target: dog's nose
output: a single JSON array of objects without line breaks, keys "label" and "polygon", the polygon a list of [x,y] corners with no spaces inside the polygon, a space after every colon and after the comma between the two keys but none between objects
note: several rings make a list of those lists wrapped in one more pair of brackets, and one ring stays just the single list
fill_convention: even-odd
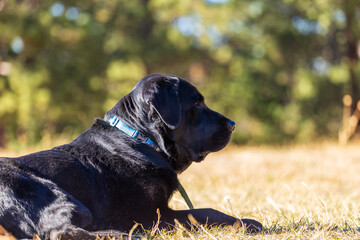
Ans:
[{"label": "dog's nose", "polygon": [[234,131],[236,123],[234,121],[230,120],[229,119],[227,123],[229,128],[231,131]]}]

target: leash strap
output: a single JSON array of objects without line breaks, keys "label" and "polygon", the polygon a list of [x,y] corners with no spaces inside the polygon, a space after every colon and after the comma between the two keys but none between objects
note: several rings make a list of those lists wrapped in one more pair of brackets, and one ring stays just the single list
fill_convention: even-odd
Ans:
[{"label": "leash strap", "polygon": [[189,208],[190,209],[194,209],[194,207],[185,190],[179,181],[178,190],[185,201],[187,205]]}]

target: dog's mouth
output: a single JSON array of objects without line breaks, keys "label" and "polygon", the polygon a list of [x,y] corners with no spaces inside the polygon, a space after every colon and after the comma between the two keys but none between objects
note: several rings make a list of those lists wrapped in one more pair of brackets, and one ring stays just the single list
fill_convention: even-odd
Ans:
[{"label": "dog's mouth", "polygon": [[224,148],[229,142],[231,138],[231,132],[226,133],[222,132],[216,132],[211,138],[212,152],[215,152],[220,150]]},{"label": "dog's mouth", "polygon": [[211,152],[207,151],[204,151],[206,152],[201,152],[197,154],[196,153],[196,157],[195,155],[192,160],[195,162],[200,162],[204,160],[206,156]]},{"label": "dog's mouth", "polygon": [[206,151],[207,152],[202,152],[198,154],[198,158],[194,161],[196,162],[200,162],[204,160],[205,158],[210,152]]},{"label": "dog's mouth", "polygon": [[211,136],[211,140],[214,142],[219,143],[227,142],[226,143],[229,141],[232,134],[232,132],[230,131],[219,131],[215,133]]},{"label": "dog's mouth", "polygon": [[210,141],[207,146],[208,146],[208,148],[200,150],[199,152],[192,152],[191,155],[193,156],[191,156],[194,162],[200,162],[204,160],[209,153],[214,152],[220,151],[222,149],[229,143],[231,137],[231,133],[227,134],[221,133],[217,133],[212,136]]}]

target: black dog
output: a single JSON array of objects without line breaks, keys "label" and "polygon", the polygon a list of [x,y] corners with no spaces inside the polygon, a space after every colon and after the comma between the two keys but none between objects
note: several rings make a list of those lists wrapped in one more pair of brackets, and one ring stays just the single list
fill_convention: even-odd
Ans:
[{"label": "black dog", "polygon": [[184,80],[174,76],[164,75],[149,75],[140,80],[133,90],[119,101],[105,116],[103,120],[98,119],[90,129],[68,144],[44,151],[17,158],[0,158],[0,224],[17,238],[31,238],[35,232],[43,239],[94,239],[98,233],[107,235],[111,231],[115,236],[131,229],[135,222],[141,223],[144,228],[149,229],[158,221],[157,208],[161,215],[160,228],[175,226],[174,218],[187,227],[191,224],[187,215],[191,214],[200,224],[217,225],[226,225],[243,224],[251,230],[261,230],[262,225],[256,221],[247,219],[240,220],[212,209],[199,209],[175,211],[168,207],[168,202],[178,185],[177,175],[186,169],[193,162],[201,162],[208,153],[220,150],[226,146],[234,129],[234,122],[211,110],[205,105],[203,97],[193,86]]}]

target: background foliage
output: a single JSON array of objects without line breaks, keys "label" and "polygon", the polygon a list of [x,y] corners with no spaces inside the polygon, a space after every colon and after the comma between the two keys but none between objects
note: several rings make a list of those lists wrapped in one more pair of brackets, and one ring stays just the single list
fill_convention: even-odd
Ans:
[{"label": "background foliage", "polygon": [[228,116],[237,122],[237,128],[233,138],[234,143],[280,143],[292,141],[307,141],[325,137],[336,137],[341,122],[342,108],[341,98],[345,94],[351,94],[355,100],[359,99],[360,66],[359,62],[360,18],[360,3],[356,0],[181,0],[137,0],[41,1],[37,0],[19,1],[0,0],[0,148],[15,143],[30,145],[45,139],[51,139],[61,135],[74,136],[88,128],[96,116],[100,117],[118,101],[124,94],[128,93],[140,78],[149,73],[167,73],[177,75],[189,80],[198,87],[205,96],[210,107]]}]

